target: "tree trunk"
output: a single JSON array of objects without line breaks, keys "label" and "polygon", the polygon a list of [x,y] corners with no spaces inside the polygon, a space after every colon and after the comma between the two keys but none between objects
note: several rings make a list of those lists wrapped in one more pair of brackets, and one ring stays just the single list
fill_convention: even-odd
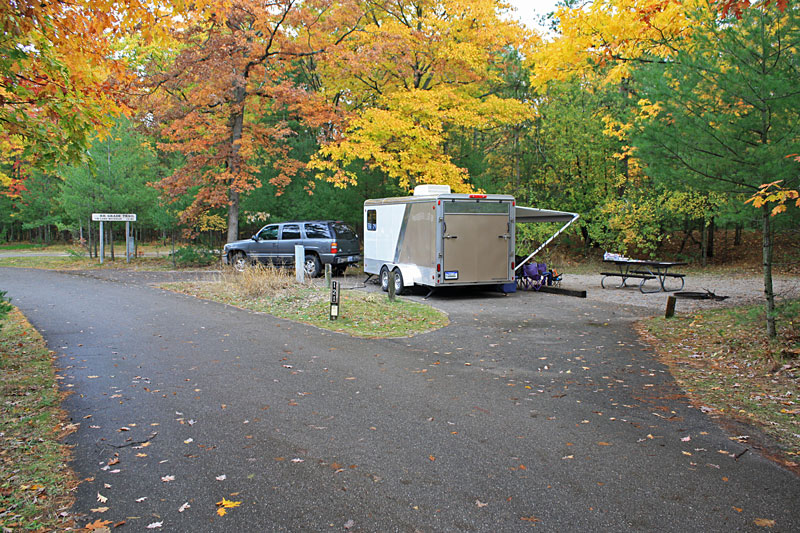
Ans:
[{"label": "tree trunk", "polygon": [[[235,87],[234,92],[234,98],[230,120],[231,130],[231,152],[227,163],[230,174],[236,179],[240,170],[241,165],[240,156],[240,146],[243,130],[244,105],[246,93],[245,80],[241,80],[240,84]],[[232,242],[238,239],[239,198],[240,194],[235,184],[231,184],[229,195],[228,222],[227,242]]]},{"label": "tree trunk", "polygon": [[701,248],[701,264],[704,268],[707,266],[708,238],[708,224],[704,218],[702,227]]},{"label": "tree trunk", "polygon": [[715,226],[715,222],[713,216],[708,225],[708,232],[707,253],[707,257],[712,258],[714,257],[714,246]]},{"label": "tree trunk", "polygon": [[736,224],[735,228],[734,239],[734,246],[740,246],[742,243],[742,225],[740,224]]},{"label": "tree trunk", "polygon": [[240,193],[232,188],[229,192],[228,223],[227,240],[228,243],[238,240],[238,228],[239,206],[239,199]]},{"label": "tree trunk", "polygon": [[590,248],[591,242],[587,226],[580,225],[580,231],[584,241],[584,256],[587,256]]},{"label": "tree trunk", "polygon": [[763,258],[764,291],[766,303],[766,319],[767,335],[771,338],[777,337],[775,310],[775,304],[772,275],[772,264],[773,244],[770,211],[769,207],[765,204],[762,208],[762,236]]}]

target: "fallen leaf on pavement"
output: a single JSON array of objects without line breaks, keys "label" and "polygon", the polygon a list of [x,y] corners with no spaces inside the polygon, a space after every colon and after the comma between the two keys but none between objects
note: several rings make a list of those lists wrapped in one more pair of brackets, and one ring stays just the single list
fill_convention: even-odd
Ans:
[{"label": "fallen leaf on pavement", "polygon": [[109,507],[101,507],[97,508],[93,508],[92,507],[91,512],[99,513],[103,513],[109,510]]},{"label": "fallen leaf on pavement", "polygon": [[99,519],[94,522],[86,525],[85,528],[89,530],[97,530],[102,528],[106,528],[107,530],[106,526],[112,522],[109,520],[101,520]]},{"label": "fallen leaf on pavement", "polygon": [[97,493],[97,500],[101,503],[106,503],[107,501],[107,497],[104,496],[98,492]]},{"label": "fallen leaf on pavement", "polygon": [[182,513],[183,512],[187,509],[191,507],[188,502],[185,502],[178,510],[178,512]]},{"label": "fallen leaf on pavement", "polygon": [[174,475],[168,475],[166,476],[161,477],[162,482],[168,482],[176,480]]},{"label": "fallen leaf on pavement", "polygon": [[158,521],[160,522],[154,522],[146,526],[147,529],[152,529],[161,528],[163,524],[163,521]]},{"label": "fallen leaf on pavement", "polygon": [[762,518],[757,518],[754,520],[754,524],[761,527],[772,527],[776,524],[775,520],[768,519]]},{"label": "fallen leaf on pavement", "polygon": [[217,476],[214,478],[219,481],[224,481],[226,479],[226,475],[224,473],[223,475]]},{"label": "fallen leaf on pavement", "polygon": [[476,498],[475,503],[478,508],[480,508],[484,507],[488,505],[488,503],[484,503],[479,500],[478,501]]}]

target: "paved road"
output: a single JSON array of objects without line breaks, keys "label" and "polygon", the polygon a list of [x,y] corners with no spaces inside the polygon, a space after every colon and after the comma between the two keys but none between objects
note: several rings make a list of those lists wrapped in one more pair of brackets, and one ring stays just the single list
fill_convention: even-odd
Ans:
[{"label": "paved road", "polygon": [[[426,531],[659,531],[762,531],[754,519],[775,520],[770,532],[800,530],[800,484],[797,477],[751,451],[733,459],[746,449],[685,400],[669,375],[632,331],[633,309],[542,293],[456,293],[429,300],[449,313],[453,324],[436,332],[395,340],[358,339],[156,289],[151,283],[177,274],[121,272],[68,273],[0,268],[0,283],[57,352],[68,396],[64,405],[79,428],[69,438],[80,483],[75,508],[82,524],[99,519],[125,523],[124,531],[150,531],[149,524],[161,524],[160,531]],[[221,517],[216,512],[222,499],[242,503]]]}]

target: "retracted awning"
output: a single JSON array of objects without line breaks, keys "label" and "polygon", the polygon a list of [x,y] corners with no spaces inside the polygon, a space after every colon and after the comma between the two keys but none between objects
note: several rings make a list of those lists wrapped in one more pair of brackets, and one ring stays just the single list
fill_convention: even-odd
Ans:
[{"label": "retracted awning", "polygon": [[540,223],[550,222],[563,223],[563,226],[533,252],[515,267],[515,271],[520,269],[526,263],[560,234],[580,216],[575,213],[526,207],[515,206],[515,219],[516,223]]},{"label": "retracted awning", "polygon": [[579,216],[575,213],[527,207],[515,206],[515,218],[517,223],[554,222],[571,222]]}]

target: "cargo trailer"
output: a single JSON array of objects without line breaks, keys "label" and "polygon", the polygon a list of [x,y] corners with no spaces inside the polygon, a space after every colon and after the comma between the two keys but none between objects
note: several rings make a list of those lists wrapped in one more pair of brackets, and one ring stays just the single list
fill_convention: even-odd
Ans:
[{"label": "cargo trailer", "polygon": [[[544,210],[516,207],[514,196],[498,194],[452,194],[448,185],[420,185],[415,188],[412,196],[366,200],[364,204],[364,270],[369,276],[378,275],[384,292],[392,282],[398,295],[413,285],[426,286],[432,290],[439,287],[475,285],[503,285],[514,283],[515,259],[515,223],[518,212],[531,221]],[[573,215],[555,211],[547,211],[551,219],[556,214]]]}]

